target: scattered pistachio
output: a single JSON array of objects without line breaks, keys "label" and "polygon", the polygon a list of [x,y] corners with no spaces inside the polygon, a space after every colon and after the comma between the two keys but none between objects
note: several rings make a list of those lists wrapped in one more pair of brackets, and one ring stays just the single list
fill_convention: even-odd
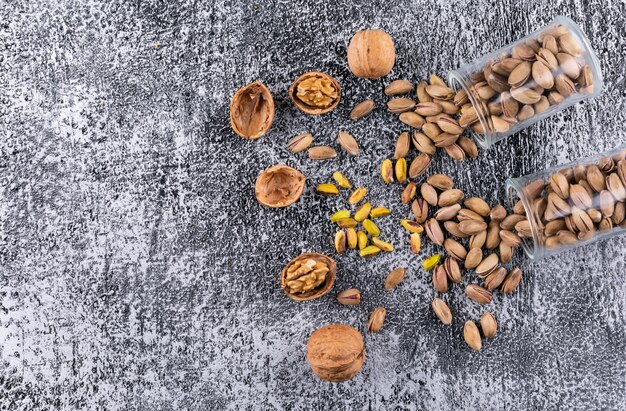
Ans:
[{"label": "scattered pistachio", "polygon": [[355,288],[344,290],[337,294],[337,299],[340,304],[347,305],[358,305],[361,301],[361,294],[359,290]]},{"label": "scattered pistachio", "polygon": [[441,254],[437,253],[427,258],[421,263],[423,268],[427,270],[431,270],[437,266],[438,266],[440,262],[442,257]]},{"label": "scattered pistachio", "polygon": [[363,204],[355,211],[354,218],[356,221],[360,222],[366,219],[369,215],[371,211],[371,202],[367,202]]},{"label": "scattered pistachio", "polygon": [[388,159],[387,159],[382,162],[381,167],[381,174],[383,181],[387,184],[388,184],[394,181],[394,176],[393,163]]},{"label": "scattered pistachio", "polygon": [[371,220],[369,219],[365,219],[362,223],[363,227],[372,237],[376,237],[380,235],[380,230],[376,224]]},{"label": "scattered pistachio", "polygon": [[394,248],[392,244],[379,239],[379,238],[374,236],[372,239],[373,244],[379,248],[383,251],[390,252],[394,250]]},{"label": "scattered pistachio", "polygon": [[412,253],[417,254],[420,252],[421,246],[421,238],[419,233],[412,233],[410,236],[410,249]]},{"label": "scattered pistachio", "polygon": [[414,221],[406,219],[402,220],[401,221],[401,225],[408,231],[412,233],[421,233],[424,231],[424,227],[418,223]]},{"label": "scattered pistachio", "polygon": [[[346,132],[340,131],[338,134],[338,141],[342,148],[348,153],[352,155],[357,155],[359,152],[359,148],[358,144],[356,140],[353,136]],[[335,155],[336,157],[336,152]]]},{"label": "scattered pistachio", "polygon": [[369,245],[360,251],[360,256],[363,257],[367,257],[374,256],[380,253],[381,249],[378,247],[373,245]]},{"label": "scattered pistachio", "polygon": [[406,272],[405,268],[400,267],[393,270],[388,274],[385,280],[384,287],[386,290],[390,290],[396,287],[404,278]]},{"label": "scattered pistachio", "polygon": [[368,238],[366,233],[362,231],[358,231],[357,234],[357,240],[359,249],[362,250],[367,247],[368,243]]},{"label": "scattered pistachio", "polygon": [[374,101],[370,99],[366,99],[355,106],[350,113],[350,117],[352,120],[356,120],[366,116],[374,109],[375,105]]},{"label": "scattered pistachio", "polygon": [[396,161],[395,168],[395,176],[397,181],[401,183],[404,183],[407,179],[407,165],[406,160],[405,158],[401,158]]},{"label": "scattered pistachio", "polygon": [[303,151],[310,147],[313,141],[313,136],[309,133],[304,132],[299,134],[293,138],[288,142],[288,150],[295,154]]},{"label": "scattered pistachio", "polygon": [[308,154],[310,159],[317,160],[324,160],[336,157],[338,153],[332,147],[324,146],[315,146],[317,147],[312,147],[308,149]]},{"label": "scattered pistachio", "polygon": [[452,321],[452,314],[447,304],[443,300],[439,298],[435,298],[432,303],[432,308],[434,312],[437,317],[442,323],[446,325],[450,325]]},{"label": "scattered pistachio", "polygon": [[331,196],[338,195],[339,191],[337,187],[333,184],[327,183],[323,183],[325,184],[319,184],[316,188],[316,192],[319,194],[327,196]]},{"label": "scattered pistachio", "polygon": [[497,329],[497,323],[494,315],[489,312],[485,312],[481,317],[479,321],[484,338],[491,338],[495,337]]},{"label": "scattered pistachio", "polygon": [[359,223],[353,218],[349,217],[347,218],[340,218],[337,222],[338,226],[342,228],[352,228],[356,227]]},{"label": "scattered pistachio", "polygon": [[474,350],[479,351],[482,347],[482,343],[480,335],[478,328],[474,322],[468,319],[465,324],[463,329],[463,333],[464,339],[468,346]]},{"label": "scattered pistachio", "polygon": [[345,251],[346,249],[346,235],[344,231],[342,230],[338,230],[335,235],[334,242],[337,253],[341,253]]},{"label": "scattered pistachio", "polygon": [[337,211],[331,216],[330,220],[331,222],[336,223],[341,219],[350,217],[350,211],[348,210],[343,209]]},{"label": "scattered pistachio", "polygon": [[376,333],[382,329],[386,315],[386,309],[383,307],[376,307],[371,314],[368,323],[368,331]]},{"label": "scattered pistachio", "polygon": [[370,212],[370,218],[377,218],[384,217],[390,214],[391,212],[392,211],[384,207],[375,207],[377,208],[373,208]]},{"label": "scattered pistachio", "polygon": [[340,172],[336,170],[333,174],[333,178],[340,187],[348,189],[353,187],[352,186],[348,179]]},{"label": "scattered pistachio", "polygon": [[353,205],[354,205],[358,203],[364,198],[367,193],[367,189],[364,187],[359,187],[352,192],[348,199],[348,202]]},{"label": "scattered pistachio", "polygon": [[355,229],[353,228],[347,228],[346,231],[346,240],[348,248],[353,249],[355,249],[357,245],[357,233]]}]

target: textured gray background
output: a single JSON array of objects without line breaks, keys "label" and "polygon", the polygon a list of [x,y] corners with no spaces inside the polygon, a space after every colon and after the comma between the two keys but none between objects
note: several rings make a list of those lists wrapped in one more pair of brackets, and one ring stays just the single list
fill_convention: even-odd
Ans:
[{"label": "textured gray background", "polygon": [[[544,25],[560,13],[579,21],[597,52],[607,84],[602,97],[578,105],[503,142],[474,160],[457,163],[440,155],[432,168],[452,175],[466,193],[502,202],[505,180],[624,143],[626,51],[625,4],[620,1],[467,1],[457,4],[416,1],[239,2],[233,1],[24,1],[3,0],[0,7],[0,410],[102,409],[113,410],[226,409],[545,409],[618,410],[626,408],[626,327],[625,237],[614,239],[532,264],[518,254],[515,262],[526,272],[518,293],[504,298],[498,293],[491,308],[499,321],[499,334],[479,353],[470,352],[461,339],[461,326],[467,318],[477,319],[484,310],[464,297],[463,286],[455,286],[446,298],[457,316],[450,328],[438,323],[428,307],[434,295],[429,279],[406,249],[406,236],[396,222],[410,211],[399,202],[399,186],[383,187],[377,174],[380,160],[391,155],[394,138],[404,127],[382,109],[384,84],[395,78],[423,79],[432,71],[442,73]],[[395,210],[381,225],[385,237],[398,245],[398,252],[363,261],[353,253],[341,254],[336,288],[325,298],[300,304],[287,299],[280,288],[277,274],[285,263],[304,250],[332,253],[330,213],[344,204],[346,198],[321,199],[312,192],[316,183],[328,181],[333,170],[342,169],[354,182],[371,188],[371,200]],[[388,307],[388,320],[381,334],[365,336],[367,359],[361,373],[352,381],[335,385],[314,378],[304,358],[306,339],[315,328],[338,321],[364,330],[369,311],[378,304]],[[276,119],[270,132],[257,142],[243,140],[230,131],[227,106],[236,89],[256,79],[266,82],[276,98]],[[355,30],[380,27],[392,34],[397,46],[397,64],[389,77],[380,81],[359,80],[348,72],[345,57],[348,40]],[[345,88],[341,106],[328,115],[313,118],[294,109],[285,92],[297,74],[316,69],[332,73]],[[265,210],[254,200],[253,183],[259,171],[277,162],[295,166],[309,177],[302,200],[285,210]],[[364,147],[361,156],[316,163],[286,150],[286,141],[300,131],[312,131],[318,143],[334,144],[339,128],[352,132]],[[374,97],[380,108],[368,118],[354,123],[346,117],[352,105],[363,98]],[[385,273],[400,264],[410,267],[406,281],[393,293],[381,290]],[[335,291],[354,286],[363,290],[364,302],[355,308],[337,305]],[[435,251],[428,243],[422,255]]]}]

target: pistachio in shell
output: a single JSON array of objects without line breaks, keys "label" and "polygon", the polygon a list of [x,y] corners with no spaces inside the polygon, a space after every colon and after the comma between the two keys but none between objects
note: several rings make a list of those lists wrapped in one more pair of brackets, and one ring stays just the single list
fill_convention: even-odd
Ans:
[{"label": "pistachio in shell", "polygon": [[391,36],[382,30],[363,30],[356,33],[350,41],[347,52],[348,65],[353,74],[361,78],[378,79],[388,74],[392,69],[395,63],[395,47]]},{"label": "pistachio in shell", "polygon": [[[285,266],[281,272],[281,279],[280,277],[281,286],[287,295],[292,299],[298,301],[304,301],[318,298],[328,293],[332,287],[334,283],[336,275],[336,264],[335,260],[323,254],[317,253],[305,253],[298,256],[292,260]],[[301,264],[307,260],[312,260],[324,264],[328,269],[323,282],[317,287],[311,290],[300,292],[294,292],[289,286],[287,278],[291,267],[295,264]]]},{"label": "pistachio in shell", "polygon": [[306,178],[301,172],[291,167],[284,165],[275,165],[264,170],[257,178],[255,185],[255,194],[257,199],[262,205],[272,208],[280,208],[289,206],[297,200],[301,195],[304,189]]},{"label": "pistachio in shell", "polygon": [[332,110],[338,105],[341,95],[341,89],[336,79],[326,73],[318,72],[307,72],[298,77],[289,88],[289,93],[290,97],[296,106],[302,111],[308,114],[316,115],[323,114]]},{"label": "pistachio in shell", "polygon": [[274,102],[273,97],[269,90],[263,83],[257,81],[241,87],[232,98],[230,106],[230,113],[231,127],[239,136],[249,139],[257,139],[266,133],[272,125],[275,113]]}]

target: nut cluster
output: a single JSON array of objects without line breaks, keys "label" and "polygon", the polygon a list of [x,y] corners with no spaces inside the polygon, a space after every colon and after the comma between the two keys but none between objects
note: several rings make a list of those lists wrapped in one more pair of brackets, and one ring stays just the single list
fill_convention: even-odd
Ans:
[{"label": "nut cluster", "polygon": [[453,179],[443,174],[436,174],[428,177],[420,186],[420,196],[412,201],[412,210],[416,221],[404,220],[400,223],[413,235],[419,236],[423,231],[433,243],[444,247],[448,256],[444,260],[440,254],[436,254],[423,261],[422,265],[427,270],[431,270],[433,286],[439,293],[446,293],[449,288],[449,282],[459,283],[462,277],[459,262],[463,263],[465,269],[474,270],[477,277],[483,281],[483,285],[471,284],[467,286],[466,293],[470,299],[485,305],[492,302],[492,290],[502,287],[503,292],[510,292],[518,286],[522,271],[515,269],[509,273],[499,264],[510,262],[514,251],[522,244],[520,238],[511,230],[520,218],[509,215],[501,205],[490,207],[483,199],[476,197],[466,198],[461,190],[454,187]]},{"label": "nut cluster", "polygon": [[[373,208],[370,202],[363,202],[352,212],[347,209],[338,210],[330,217],[330,221],[337,224],[339,230],[335,233],[334,244],[337,253],[342,253],[348,249],[354,249],[359,247],[361,257],[370,257],[378,254],[382,251],[390,252],[394,250],[394,245],[380,238],[381,232],[378,225],[372,220],[390,215],[391,210],[381,206]],[[327,196],[335,196],[339,194],[338,186],[342,188],[351,189],[352,185],[341,172],[337,171],[332,174],[337,185],[330,183],[319,184],[316,188],[316,193]],[[348,198],[348,203],[354,207],[363,201],[368,191],[365,187],[358,187],[352,191]],[[358,230],[360,224],[362,229]]]},{"label": "nut cluster", "polygon": [[482,69],[470,74],[471,83],[467,89],[471,96],[471,102],[465,100],[461,112],[460,126],[470,126],[476,133],[507,133],[512,126],[529,119],[565,102],[576,95],[593,93],[593,75],[587,56],[585,56],[579,39],[564,26],[556,25],[541,32],[537,37],[515,44],[510,51],[486,62]]},{"label": "nut cluster", "polygon": [[626,228],[626,150],[611,157],[601,158],[597,163],[581,164],[556,171],[545,180],[541,178],[531,181],[524,186],[521,194],[526,197],[530,209],[526,210],[521,199],[514,206],[520,216],[514,227],[514,231],[521,239],[531,239],[533,235],[532,228],[534,227],[539,245],[551,250],[574,245],[591,239],[597,235],[607,233],[613,230]]},{"label": "nut cluster", "polygon": [[[501,265],[510,262],[514,252],[521,244],[521,240],[514,230],[515,224],[523,218],[519,206],[515,207],[512,214],[508,214],[506,209],[501,205],[491,206],[481,198],[475,197],[466,198],[463,191],[455,187],[453,179],[443,174],[435,174],[427,177],[418,187],[414,181],[406,181],[401,196],[403,203],[410,203],[415,220],[403,219],[400,223],[410,234],[410,249],[419,252],[420,237],[423,232],[433,244],[444,247],[447,257],[437,253],[423,260],[422,265],[425,270],[431,271],[433,288],[439,293],[446,294],[451,284],[460,283],[462,279],[462,267],[466,270],[473,270],[477,279],[483,283],[468,284],[465,291],[469,299],[481,304],[488,304],[492,302],[494,290],[499,289],[505,294],[514,291],[521,281],[522,271],[518,268],[514,268],[509,272]],[[447,325],[452,323],[452,311],[441,298],[435,298],[432,304],[432,309],[441,322]],[[469,320],[464,333],[467,342],[473,349],[481,349],[480,333],[474,323]],[[403,181],[398,176],[398,170],[402,173],[403,167],[394,167],[390,160],[386,160],[381,167],[381,178],[387,183],[394,180]],[[491,314],[485,314],[481,320],[483,335],[490,338],[495,334],[495,320]]]}]

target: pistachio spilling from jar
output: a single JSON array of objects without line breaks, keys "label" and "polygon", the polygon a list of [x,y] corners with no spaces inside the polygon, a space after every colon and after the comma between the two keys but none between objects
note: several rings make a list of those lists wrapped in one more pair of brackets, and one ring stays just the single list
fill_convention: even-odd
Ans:
[{"label": "pistachio spilling from jar", "polygon": [[[476,144],[469,138],[463,135],[466,125],[461,124],[461,107],[469,101],[463,90],[457,93],[438,76],[432,73],[428,82],[422,81],[417,86],[416,92],[417,102],[414,98],[404,97],[393,97],[387,103],[388,111],[399,114],[399,121],[414,129],[414,133],[410,140],[407,132],[401,133],[396,144],[396,149],[394,155],[395,161],[400,161],[410,153],[411,143],[420,153],[411,163],[409,171],[410,178],[414,178],[425,172],[438,148],[442,149],[447,155],[456,160],[461,161],[469,157],[475,157],[479,154]],[[385,88],[385,94],[392,96],[410,93],[413,89],[413,84],[406,80],[395,80]]]},{"label": "pistachio spilling from jar", "polygon": [[464,104],[461,109],[461,126],[469,126],[477,133],[506,133],[517,124],[530,119],[582,95],[592,94],[594,90],[594,79],[589,56],[583,53],[580,39],[565,26],[557,24],[539,33],[537,37],[517,43],[510,50],[485,63],[481,71],[474,72],[469,75],[470,83],[464,91],[471,96],[471,101]]},{"label": "pistachio spilling from jar", "polygon": [[615,230],[626,230],[626,151],[621,151],[613,156],[600,158],[596,163],[580,163],[572,167],[561,168],[544,179],[538,178],[529,182],[522,188],[529,210],[524,207],[521,199],[516,202],[523,205],[520,210],[521,219],[513,229],[521,241],[527,242],[528,247],[533,248],[533,227],[536,232],[537,245],[552,250],[577,245],[591,240],[598,235],[603,235]]}]

